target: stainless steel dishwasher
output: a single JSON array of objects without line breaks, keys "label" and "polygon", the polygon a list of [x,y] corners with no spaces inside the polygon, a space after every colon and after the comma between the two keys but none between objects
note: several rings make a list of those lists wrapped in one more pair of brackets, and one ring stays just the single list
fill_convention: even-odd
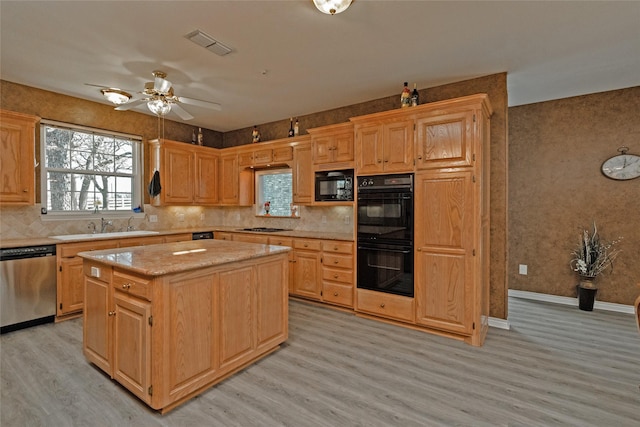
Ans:
[{"label": "stainless steel dishwasher", "polygon": [[24,328],[54,321],[56,310],[56,245],[43,245],[14,248],[5,248],[0,250],[0,334]]}]

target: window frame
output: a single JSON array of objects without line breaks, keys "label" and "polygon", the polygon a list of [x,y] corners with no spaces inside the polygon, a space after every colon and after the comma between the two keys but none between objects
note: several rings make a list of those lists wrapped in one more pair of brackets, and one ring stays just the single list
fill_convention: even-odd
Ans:
[{"label": "window frame", "polygon": [[265,215],[264,212],[264,207],[263,205],[265,201],[261,198],[263,193],[262,189],[262,185],[260,177],[266,175],[289,174],[291,177],[290,190],[291,188],[291,197],[289,203],[290,207],[293,203],[293,168],[289,167],[273,167],[275,168],[263,169],[258,169],[254,170],[254,176],[255,190],[254,199],[255,215],[264,218],[280,218],[291,217],[291,215],[271,215],[273,214]]},{"label": "window frame", "polygon": [[[41,119],[40,124],[40,186],[41,220],[93,219],[97,216],[107,218],[115,218],[144,217],[144,145],[142,136],[83,126],[45,119]],[[140,206],[139,212],[132,209],[125,210],[73,211],[48,211],[48,204],[49,195],[47,177],[49,172],[53,170],[58,172],[59,168],[47,168],[46,154],[46,127],[52,127],[107,137],[113,137],[130,140],[132,144],[132,174],[123,174],[132,178],[131,195],[131,207]],[[122,173],[114,172],[100,174],[114,177],[123,176]]]}]

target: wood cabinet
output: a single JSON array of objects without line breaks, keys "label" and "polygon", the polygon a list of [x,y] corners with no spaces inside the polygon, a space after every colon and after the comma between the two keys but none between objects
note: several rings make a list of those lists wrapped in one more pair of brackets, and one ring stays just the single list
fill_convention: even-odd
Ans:
[{"label": "wood cabinet", "polygon": [[238,160],[240,168],[249,167],[266,167],[274,165],[281,165],[290,162],[293,158],[293,147],[288,143],[269,142],[257,145],[253,145],[248,148],[242,148],[238,153]]},{"label": "wood cabinet", "polygon": [[96,240],[61,244],[57,245],[56,257],[57,261],[57,303],[56,320],[60,321],[77,316],[82,312],[85,299],[83,261],[77,254],[81,252],[114,248],[119,247],[143,246],[148,245],[191,240],[191,233],[176,234],[112,239]]},{"label": "wood cabinet", "polygon": [[353,308],[354,304],[354,265],[353,242],[326,241],[322,241],[322,298],[324,302],[338,305]]},{"label": "wood cabinet", "polygon": [[184,205],[215,205],[218,201],[218,155],[215,149],[187,144],[179,142],[162,139],[151,141],[152,152],[151,157],[151,172],[159,171],[160,175],[161,191],[159,195],[151,198],[151,203],[155,206]]},{"label": "wood cabinet", "polygon": [[292,198],[294,204],[312,204],[314,199],[314,173],[312,167],[312,159],[311,144],[307,142],[294,146],[294,157],[292,169]]},{"label": "wood cabinet", "polygon": [[41,119],[38,117],[4,110],[0,110],[0,205],[33,205],[35,201],[35,125]]},{"label": "wood cabinet", "polygon": [[309,239],[300,239],[296,238],[293,243],[294,247],[294,259],[292,293],[295,295],[315,300],[321,300],[322,283],[321,279],[322,275],[321,266],[321,241]]},{"label": "wood cabinet", "polygon": [[474,120],[474,111],[464,110],[462,111],[455,111],[444,114],[440,112],[423,114],[416,118],[417,135],[416,148],[416,166],[417,170],[445,167],[468,167],[473,166]]},{"label": "wood cabinet", "polygon": [[374,116],[365,120],[355,119],[355,136],[356,158],[356,173],[361,175],[370,174],[404,172],[414,171],[414,118],[397,118],[392,120],[380,119]]},{"label": "wood cabinet", "polygon": [[238,157],[238,153],[224,154],[220,159],[219,185],[219,204],[233,206],[250,206],[254,203],[253,196],[253,172],[249,170],[240,169]]},{"label": "wood cabinet", "polygon": [[320,128],[308,129],[308,131],[311,135],[314,169],[319,170],[342,169],[353,168],[354,154],[354,135],[353,124],[349,122],[335,125],[325,126]]},{"label": "wood cabinet", "polygon": [[288,267],[285,254],[281,253],[224,265],[152,277],[138,274],[87,259],[84,266],[87,301],[84,317],[83,350],[86,358],[100,368],[152,408],[166,412],[277,348],[288,336],[288,316],[287,295]]}]

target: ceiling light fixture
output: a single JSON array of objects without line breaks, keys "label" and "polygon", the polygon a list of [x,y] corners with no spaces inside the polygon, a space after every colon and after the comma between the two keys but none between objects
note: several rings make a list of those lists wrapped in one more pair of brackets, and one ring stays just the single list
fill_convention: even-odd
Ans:
[{"label": "ceiling light fixture", "polygon": [[323,13],[332,15],[343,12],[349,7],[353,0],[312,0],[317,9]]},{"label": "ceiling light fixture", "polygon": [[101,92],[106,99],[116,105],[120,105],[126,103],[130,100],[132,96],[128,93],[117,88],[106,88],[101,90]]},{"label": "ceiling light fixture", "polygon": [[158,116],[163,116],[170,112],[171,107],[170,103],[166,101],[163,97],[157,97],[151,100],[147,104],[147,106],[150,111]]}]

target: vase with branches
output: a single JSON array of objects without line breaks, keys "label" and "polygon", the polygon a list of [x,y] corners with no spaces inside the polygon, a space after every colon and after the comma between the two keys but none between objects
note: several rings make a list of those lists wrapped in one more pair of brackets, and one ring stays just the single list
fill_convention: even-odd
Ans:
[{"label": "vase with branches", "polygon": [[622,236],[615,240],[609,241],[601,238],[595,222],[594,222],[591,230],[585,228],[581,234],[579,243],[571,253],[572,257],[570,264],[571,269],[579,274],[581,278],[581,287],[594,288],[593,281],[596,277],[607,270],[613,271],[613,262],[621,251],[613,246],[621,242]]}]

